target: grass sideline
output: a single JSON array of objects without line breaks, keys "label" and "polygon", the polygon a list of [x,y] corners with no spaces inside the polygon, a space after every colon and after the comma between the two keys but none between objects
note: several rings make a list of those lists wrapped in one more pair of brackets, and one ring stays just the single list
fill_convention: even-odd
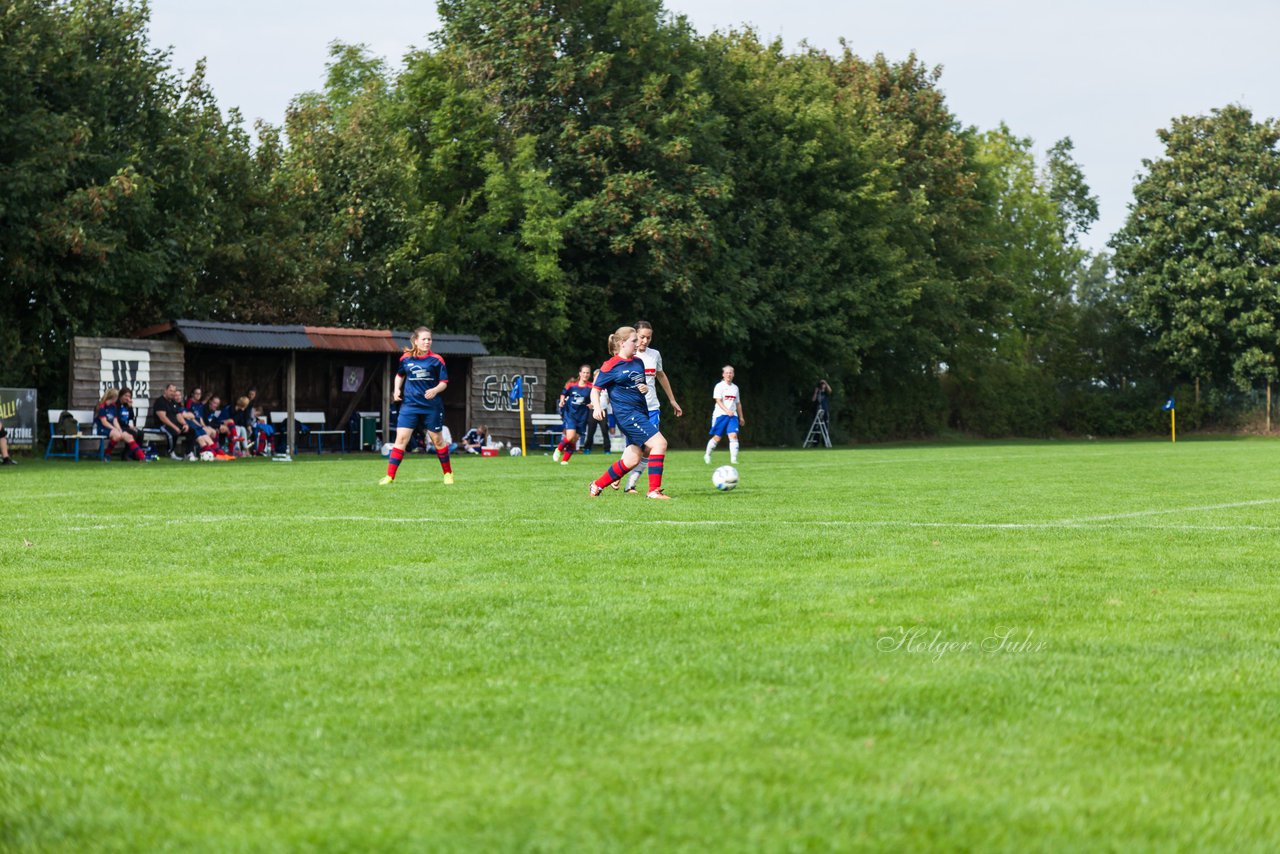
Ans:
[{"label": "grass sideline", "polygon": [[612,494],[589,500],[585,485],[612,457],[460,459],[456,486],[442,486],[436,461],[411,455],[394,487],[375,487],[384,465],[368,455],[196,465],[25,461],[0,477],[0,848],[43,850],[378,850],[1211,849],[1270,850],[1279,834],[1280,631],[1277,627],[1280,473],[1273,441],[1027,442],[813,451],[743,451],[739,490],[717,494],[698,452],[667,457],[668,503]]}]

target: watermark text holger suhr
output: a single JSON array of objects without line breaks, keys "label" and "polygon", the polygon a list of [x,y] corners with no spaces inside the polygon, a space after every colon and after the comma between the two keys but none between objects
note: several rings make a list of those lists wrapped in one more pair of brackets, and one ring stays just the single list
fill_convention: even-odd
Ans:
[{"label": "watermark text holger suhr", "polygon": [[875,645],[880,652],[894,652],[928,656],[936,662],[950,655],[975,654],[992,656],[1034,653],[1046,650],[1046,642],[1035,638],[1035,632],[1031,629],[1022,630],[998,625],[993,632],[979,640],[956,639],[945,637],[942,631],[925,626],[899,626],[880,636]]}]

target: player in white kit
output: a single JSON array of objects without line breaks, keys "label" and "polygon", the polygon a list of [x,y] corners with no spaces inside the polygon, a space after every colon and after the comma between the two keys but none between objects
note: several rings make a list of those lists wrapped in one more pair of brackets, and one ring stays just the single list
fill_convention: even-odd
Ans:
[{"label": "player in white kit", "polygon": [[[657,349],[650,346],[653,335],[653,327],[649,322],[642,320],[636,323],[639,345],[635,355],[644,362],[648,390],[646,396],[649,420],[655,428],[659,428],[660,414],[660,406],[656,385],[661,384],[677,417],[683,416],[682,409],[676,401],[668,378],[664,371],[661,355]],[[626,492],[633,493],[637,492],[636,483],[642,472],[647,466],[648,461],[646,457],[631,473],[626,486]]]},{"label": "player in white kit", "polygon": [[714,387],[713,396],[716,405],[713,410],[710,437],[704,456],[704,462],[710,465],[712,453],[723,436],[729,436],[730,463],[737,464],[739,448],[738,433],[740,425],[745,424],[738,386],[733,382],[735,374],[732,366],[726,365],[722,370],[722,380]]}]

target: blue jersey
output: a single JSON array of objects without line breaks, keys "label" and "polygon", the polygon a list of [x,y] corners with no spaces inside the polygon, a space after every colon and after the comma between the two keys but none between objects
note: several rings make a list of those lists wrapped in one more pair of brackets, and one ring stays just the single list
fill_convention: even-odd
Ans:
[{"label": "blue jersey", "polygon": [[103,418],[110,424],[117,416],[117,410],[115,406],[103,404],[96,409],[94,416],[94,425],[98,432],[108,432],[112,427],[103,425]]},{"label": "blue jersey", "polygon": [[122,403],[118,403],[116,409],[116,416],[119,423],[122,427],[128,427],[133,420],[133,410],[131,405]]},{"label": "blue jersey", "polygon": [[448,382],[447,369],[443,358],[431,351],[419,358],[411,353],[406,353],[401,356],[397,374],[405,378],[402,390],[403,406],[421,410],[443,404],[442,400],[438,397],[429,400],[425,398],[425,393],[442,382]]},{"label": "blue jersey", "polygon": [[589,414],[591,383],[580,385],[575,381],[567,384],[562,391],[565,401],[562,415],[567,419],[577,420]]},{"label": "blue jersey", "polygon": [[640,413],[647,422],[648,406],[646,396],[636,388],[646,382],[645,364],[638,356],[628,360],[615,356],[602,365],[595,379],[594,388],[608,390],[610,403],[616,417],[621,421],[623,416],[633,413]]}]

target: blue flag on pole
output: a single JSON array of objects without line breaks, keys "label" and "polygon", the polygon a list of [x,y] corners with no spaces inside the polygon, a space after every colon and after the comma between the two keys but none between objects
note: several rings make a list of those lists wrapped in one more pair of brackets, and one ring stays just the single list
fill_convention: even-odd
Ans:
[{"label": "blue flag on pole", "polygon": [[510,395],[510,402],[515,405],[519,399],[523,397],[523,375],[516,377],[512,385]]},{"label": "blue flag on pole", "polygon": [[1172,397],[1168,398],[1163,407],[1163,411],[1169,411],[1175,409],[1175,398],[1171,396]]}]

